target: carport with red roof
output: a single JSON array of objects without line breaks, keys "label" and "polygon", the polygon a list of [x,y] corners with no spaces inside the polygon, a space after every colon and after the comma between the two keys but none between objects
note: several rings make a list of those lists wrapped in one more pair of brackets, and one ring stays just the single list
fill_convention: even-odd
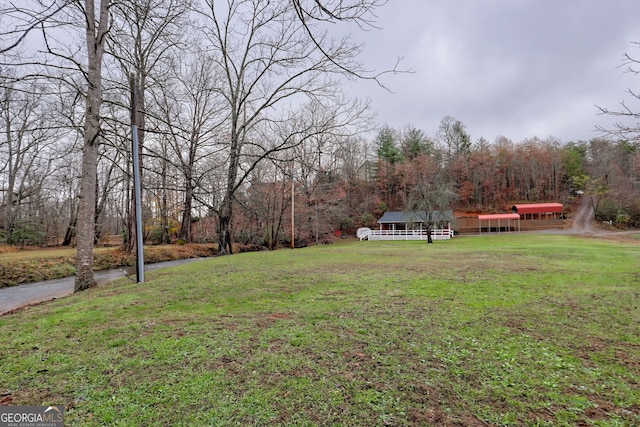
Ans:
[{"label": "carport with red roof", "polygon": [[479,232],[482,233],[482,225],[483,221],[487,221],[487,225],[486,228],[487,232],[491,232],[491,222],[494,221],[495,227],[499,234],[503,228],[502,225],[502,221],[506,221],[505,231],[512,232],[512,222],[513,220],[513,231],[520,231],[520,215],[516,213],[511,214],[484,214],[478,215]]},{"label": "carport with red roof", "polygon": [[563,205],[559,203],[540,203],[536,204],[517,204],[512,206],[512,213],[520,215],[521,219],[554,219],[563,217]]}]

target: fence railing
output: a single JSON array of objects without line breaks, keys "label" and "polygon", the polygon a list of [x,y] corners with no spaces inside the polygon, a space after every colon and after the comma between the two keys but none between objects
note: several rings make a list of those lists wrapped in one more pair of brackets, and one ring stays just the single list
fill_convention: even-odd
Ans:
[{"label": "fence railing", "polygon": [[[367,233],[360,237],[362,241],[365,237],[369,240],[428,240],[427,230],[371,230]],[[432,240],[440,240],[449,239],[454,236],[454,231],[450,229],[447,228],[443,229],[437,229],[431,230],[431,236]]]}]

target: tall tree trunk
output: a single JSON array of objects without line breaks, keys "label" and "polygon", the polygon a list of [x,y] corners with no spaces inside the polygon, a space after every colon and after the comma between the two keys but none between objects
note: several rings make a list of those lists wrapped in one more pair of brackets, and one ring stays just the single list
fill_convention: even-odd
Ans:
[{"label": "tall tree trunk", "polygon": [[131,156],[127,154],[126,164],[127,164],[125,187],[123,194],[125,199],[124,202],[125,211],[123,217],[123,222],[124,232],[122,250],[127,253],[132,253],[133,249],[133,236],[134,222],[135,220],[133,214],[135,207],[132,201],[136,198],[133,192],[132,177],[133,177]]},{"label": "tall tree trunk", "polygon": [[66,229],[64,237],[62,242],[62,246],[70,246],[75,245],[75,241],[77,224],[78,208],[75,191],[72,185],[70,183],[69,194],[69,205],[68,214],[69,220]]},{"label": "tall tree trunk", "polygon": [[66,229],[65,235],[61,246],[71,246],[75,237],[76,233],[77,219],[78,212],[74,202],[72,207],[71,205],[69,223]]},{"label": "tall tree trunk", "polygon": [[[128,190],[127,191],[129,196],[128,203],[127,211],[126,230],[126,239],[123,246],[126,253],[132,253],[135,247],[136,241],[136,221],[135,214],[136,210],[135,203],[135,192],[132,185],[129,182],[127,185]],[[131,181],[133,177],[133,173],[128,177],[128,181]]]},{"label": "tall tree trunk", "polygon": [[13,230],[14,220],[14,199],[13,195],[14,189],[13,179],[14,178],[10,177],[8,187],[5,193],[6,195],[4,202],[3,210],[2,215],[2,226],[1,228],[5,231],[8,241],[11,241],[11,235]]},{"label": "tall tree trunk", "polygon": [[231,140],[229,164],[227,178],[226,194],[223,200],[222,208],[219,213],[219,229],[218,237],[219,241],[218,250],[219,255],[233,254],[231,234],[231,224],[233,212],[233,201],[236,188],[236,181],[239,168],[241,151],[241,144],[240,137],[237,130],[238,126],[237,117],[232,112],[232,123]]},{"label": "tall tree trunk", "polygon": [[[6,169],[8,172],[8,180],[6,185],[1,227],[5,230],[8,241],[11,241],[11,234],[13,229],[14,215],[14,196],[16,176],[16,167],[14,164],[14,143],[12,133],[11,121],[9,117],[9,108],[7,105],[5,115],[6,113],[5,122],[6,143],[9,154]],[[20,150],[20,144],[16,149]]]},{"label": "tall tree trunk", "polygon": [[86,20],[86,34],[88,69],[87,78],[88,85],[87,90],[84,130],[84,139],[78,215],[75,291],[84,290],[97,285],[93,274],[93,256],[95,233],[95,220],[97,169],[100,127],[100,110],[102,98],[102,78],[101,74],[104,49],[108,27],[108,9],[110,0],[100,0],[98,25],[96,29],[96,13],[94,0],[85,0],[84,9]]},{"label": "tall tree trunk", "polygon": [[233,254],[231,234],[232,205],[233,201],[230,198],[225,198],[222,209],[219,215],[218,245],[218,255],[228,255]]},{"label": "tall tree trunk", "polygon": [[165,159],[162,160],[161,185],[162,198],[161,199],[161,213],[160,211],[162,232],[161,242],[162,244],[167,243],[167,244],[171,243],[169,232],[168,204],[167,193],[168,189],[167,188],[168,183],[167,181],[168,167],[168,163],[165,155]]},{"label": "tall tree trunk", "polygon": [[180,234],[180,238],[186,242],[191,244],[192,238],[192,214],[193,192],[193,185],[190,177],[187,177],[187,182],[185,190],[184,206]]},{"label": "tall tree trunk", "polygon": [[103,215],[106,209],[111,186],[111,177],[116,166],[116,162],[112,162],[104,177],[104,184],[101,190],[100,187],[99,182],[96,182],[96,210],[95,214],[96,232],[95,230],[96,236],[95,241],[98,242],[104,237],[104,230],[103,226],[105,219],[105,215]]},{"label": "tall tree trunk", "polygon": [[95,279],[93,273],[93,255],[95,232],[95,187],[96,183],[98,150],[97,141],[84,144],[83,153],[81,183],[77,227],[77,244],[76,267],[75,291],[84,290],[96,285]]}]

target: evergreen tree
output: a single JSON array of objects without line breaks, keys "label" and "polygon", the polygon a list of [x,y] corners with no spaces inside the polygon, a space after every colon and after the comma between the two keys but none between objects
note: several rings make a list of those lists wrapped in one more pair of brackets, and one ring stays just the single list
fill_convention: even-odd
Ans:
[{"label": "evergreen tree", "polygon": [[380,160],[384,160],[392,164],[400,163],[403,160],[403,156],[397,144],[397,133],[392,128],[387,125],[385,125],[378,133],[375,141],[378,148],[377,153]]},{"label": "evergreen tree", "polygon": [[409,125],[405,130],[402,137],[402,152],[404,156],[409,159],[413,159],[421,155],[430,155],[433,150],[433,142],[427,137],[423,131],[411,125]]}]

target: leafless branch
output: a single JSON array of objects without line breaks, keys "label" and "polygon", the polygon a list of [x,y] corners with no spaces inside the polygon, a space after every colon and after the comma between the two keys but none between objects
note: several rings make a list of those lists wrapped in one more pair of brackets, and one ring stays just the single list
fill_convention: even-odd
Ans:
[{"label": "leafless branch", "polygon": [[[605,136],[610,136],[627,140],[640,141],[640,110],[636,110],[628,105],[626,101],[621,101],[619,110],[614,110],[596,105],[600,115],[605,115],[624,118],[637,121],[635,125],[620,121],[613,124],[611,128],[607,128],[599,125],[595,129]],[[640,74],[640,61],[626,52],[623,56],[621,67],[625,67],[625,72],[637,75]],[[640,94],[629,88],[626,92],[630,96],[632,100],[640,101]],[[632,42],[635,46],[640,46],[640,42]]]},{"label": "leafless branch", "polygon": [[62,2],[57,5],[54,3],[50,5],[45,9],[39,13],[34,13],[17,7],[12,4],[12,8],[7,8],[2,11],[4,13],[13,13],[26,16],[28,18],[22,18],[27,22],[23,28],[19,27],[5,31],[0,32],[0,39],[4,36],[17,35],[17,39],[16,39],[6,47],[0,47],[0,54],[5,54],[17,48],[24,41],[31,31],[41,27],[59,13],[67,6],[66,2]]},{"label": "leafless branch", "polygon": [[314,21],[334,23],[339,22],[353,22],[362,29],[370,29],[375,28],[376,9],[386,4],[388,0],[355,0],[332,2],[320,0],[315,0],[310,4],[305,4],[305,0],[291,0],[294,6],[297,15],[305,31],[318,50],[330,61],[347,75],[364,80],[372,80],[385,90],[389,90],[381,80],[382,76],[389,74],[411,73],[411,70],[399,68],[402,57],[397,58],[395,65],[390,69],[379,72],[359,69],[338,60],[326,49],[322,42],[322,38],[318,36],[310,24]]}]

